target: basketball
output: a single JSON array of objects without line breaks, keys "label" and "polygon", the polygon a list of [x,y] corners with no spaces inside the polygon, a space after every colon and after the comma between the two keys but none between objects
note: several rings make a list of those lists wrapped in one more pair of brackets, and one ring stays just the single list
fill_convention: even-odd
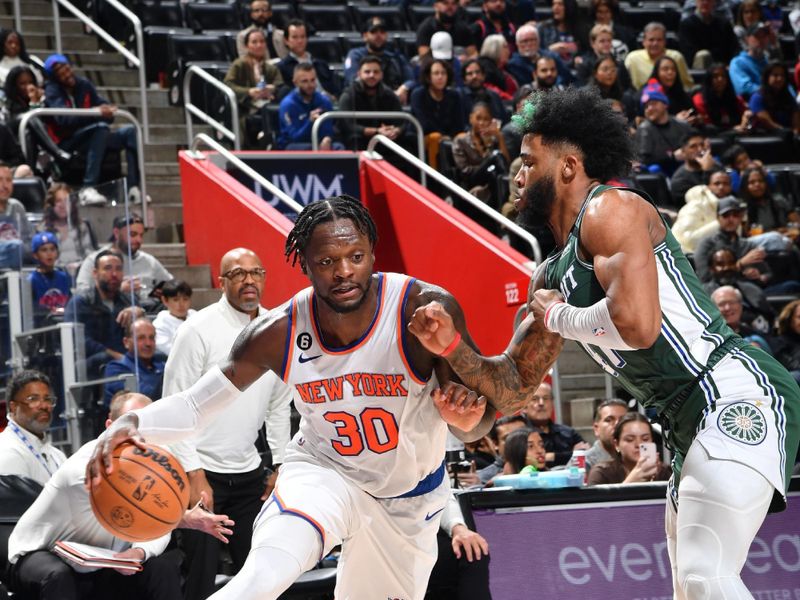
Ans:
[{"label": "basketball", "polygon": [[189,485],[187,476],[180,464],[169,452],[157,446],[145,444],[145,450],[130,442],[116,448],[112,455],[113,470],[111,475],[102,470],[100,482],[96,485],[92,484],[90,491],[91,506],[96,517],[102,526],[116,537],[131,542],[147,541],[160,537],[171,531],[181,519],[189,501]]}]

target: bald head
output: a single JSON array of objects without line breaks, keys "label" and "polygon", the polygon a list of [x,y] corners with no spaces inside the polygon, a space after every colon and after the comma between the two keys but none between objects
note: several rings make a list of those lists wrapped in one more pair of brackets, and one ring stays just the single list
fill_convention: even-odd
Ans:
[{"label": "bald head", "polygon": [[249,314],[253,318],[257,316],[259,304],[265,281],[265,273],[260,258],[251,250],[244,248],[236,248],[227,252],[221,259],[219,282],[224,291],[227,300],[233,308],[241,312]]},{"label": "bald head", "polygon": [[225,253],[221,259],[220,268],[220,274],[225,273],[231,270],[244,257],[248,257],[255,262],[259,266],[263,266],[258,256],[252,250],[245,248],[234,248]]},{"label": "bald head", "polygon": [[110,405],[108,419],[106,422],[106,427],[121,416],[129,412],[143,408],[152,403],[151,399],[141,393],[121,391],[113,395]]}]

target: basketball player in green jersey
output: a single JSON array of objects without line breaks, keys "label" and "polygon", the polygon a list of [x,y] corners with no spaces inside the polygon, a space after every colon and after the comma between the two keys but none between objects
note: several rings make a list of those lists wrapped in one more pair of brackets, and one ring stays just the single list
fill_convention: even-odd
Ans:
[{"label": "basketball player in green jersey", "polygon": [[459,339],[449,314],[437,302],[418,309],[408,327],[434,353],[443,354],[465,384],[490,398],[505,415],[521,409],[559,353],[564,338],[574,340],[644,406],[656,410],[675,454],[674,475],[667,503],[666,526],[676,599],[700,600],[753,598],[739,577],[750,545],[768,511],[782,510],[800,434],[800,390],[786,371],[767,354],[750,346],[731,331],[701,287],[684,255],[653,204],[643,194],[602,184],[627,173],[634,155],[626,124],[599,96],[587,89],[570,89],[534,96],[515,118],[524,134],[521,150],[522,167],[518,175],[522,223],[547,222],[555,237],[558,248],[535,272],[529,291],[529,311],[502,356],[482,357]]}]

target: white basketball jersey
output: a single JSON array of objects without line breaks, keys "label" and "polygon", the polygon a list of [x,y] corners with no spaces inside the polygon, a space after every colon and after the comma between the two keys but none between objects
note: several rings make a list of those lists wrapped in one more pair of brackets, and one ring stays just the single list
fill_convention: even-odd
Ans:
[{"label": "white basketball jersey", "polygon": [[436,470],[443,461],[447,428],[429,395],[438,385],[434,374],[426,381],[411,368],[405,351],[406,333],[404,310],[409,290],[414,280],[408,276],[391,273],[379,273],[376,281],[378,302],[372,322],[362,337],[345,347],[331,348],[324,344],[316,318],[316,300],[311,287],[301,291],[290,302],[290,321],[282,378],[293,390],[295,405],[302,418],[299,431],[288,446],[286,461],[310,461],[333,468],[372,496],[385,498],[402,495],[414,489],[421,480]]}]

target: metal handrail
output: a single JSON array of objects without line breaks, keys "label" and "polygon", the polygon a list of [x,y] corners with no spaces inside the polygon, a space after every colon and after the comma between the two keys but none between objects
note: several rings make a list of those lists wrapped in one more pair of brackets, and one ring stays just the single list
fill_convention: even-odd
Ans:
[{"label": "metal handrail", "polygon": [[205,159],[205,155],[197,151],[198,147],[202,142],[220,154],[228,161],[234,165],[261,185],[292,210],[298,214],[303,210],[303,206],[296,201],[233,154],[209,136],[203,133],[197,134],[192,142],[190,152],[186,153],[193,159]]},{"label": "metal handrail", "polygon": [[352,119],[356,120],[377,119],[398,119],[410,122],[415,127],[417,134],[418,158],[423,161],[425,160],[424,133],[422,126],[418,120],[412,115],[408,113],[400,111],[341,111],[338,110],[326,112],[313,122],[311,135],[312,145],[312,150],[317,151],[319,146],[318,133],[319,128],[323,122],[329,119]]},{"label": "metal handrail", "polygon": [[52,0],[54,23],[54,30],[56,41],[56,49],[58,53],[62,53],[62,44],[61,29],[59,17],[59,4],[70,12],[100,37],[110,45],[138,70],[142,121],[144,126],[145,142],[150,144],[149,121],[149,110],[147,100],[147,91],[143,30],[141,20],[131,11],[118,0],[104,0],[106,4],[114,8],[132,23],[136,39],[136,49],[138,56],[134,54],[98,25],[87,15],[74,6],[69,0]]},{"label": "metal handrail", "polygon": [[531,245],[536,265],[542,262],[541,248],[535,236],[487,205],[476,197],[459,186],[428,165],[425,161],[419,159],[385,136],[378,134],[371,139],[367,148],[366,156],[372,158],[375,146],[379,143],[385,144],[402,157],[451,191],[459,196],[474,207],[507,229],[518,235]]},{"label": "metal handrail", "polygon": [[[183,93],[188,144],[192,144],[194,138],[191,114],[196,116],[233,142],[235,151],[241,150],[238,106],[235,94],[231,88],[220,81],[198,66],[192,64],[184,73],[183,88]],[[229,129],[191,103],[190,90],[190,81],[195,73],[223,93],[231,105],[231,113],[232,129]]]},{"label": "metal handrail", "polygon": [[21,34],[23,33],[22,29],[22,25],[21,6],[19,0],[13,0],[13,5],[15,25],[16,30]]},{"label": "metal handrail", "polygon": [[[87,116],[102,117],[101,108],[36,108],[24,113],[19,124],[18,134],[23,156],[27,156],[27,142],[25,132],[29,120],[35,116],[41,115],[46,116]],[[132,123],[136,129],[137,155],[140,178],[139,186],[142,200],[142,218],[146,227],[150,225],[148,216],[146,179],[144,167],[144,147],[142,137],[142,127],[138,121],[129,111],[122,109],[117,109],[114,114],[115,117],[120,117]]]}]

